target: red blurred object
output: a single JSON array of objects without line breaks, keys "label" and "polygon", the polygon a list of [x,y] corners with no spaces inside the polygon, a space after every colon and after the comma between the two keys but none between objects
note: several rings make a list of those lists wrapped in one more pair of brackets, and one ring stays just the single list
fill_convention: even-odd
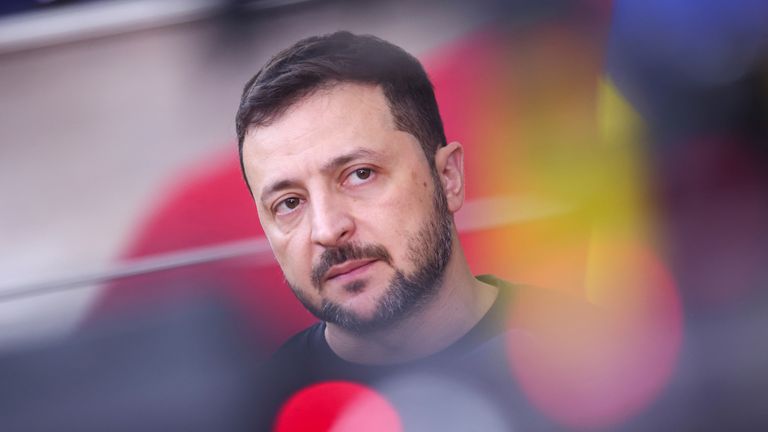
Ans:
[{"label": "red blurred object", "polygon": [[301,390],[291,397],[285,404],[278,415],[274,430],[278,432],[320,432],[330,431],[341,432],[366,431],[396,432],[403,430],[397,411],[383,396],[363,385],[349,382],[338,381],[316,384]]}]

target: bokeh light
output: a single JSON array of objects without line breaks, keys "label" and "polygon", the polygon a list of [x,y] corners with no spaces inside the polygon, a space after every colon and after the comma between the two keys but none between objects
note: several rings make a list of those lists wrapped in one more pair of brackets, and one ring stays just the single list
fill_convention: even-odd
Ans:
[{"label": "bokeh light", "polygon": [[397,432],[402,430],[399,415],[391,403],[377,392],[361,384],[342,381],[334,381],[311,385],[295,393],[282,407],[277,417],[274,430],[278,432],[328,432],[350,432],[363,430],[381,432]]},{"label": "bokeh light", "polygon": [[405,431],[467,431],[474,430],[486,432],[507,432],[516,430],[514,422],[515,414],[502,408],[498,401],[469,384],[446,374],[439,375],[433,372],[412,372],[394,376],[377,384],[376,388],[397,406]]}]

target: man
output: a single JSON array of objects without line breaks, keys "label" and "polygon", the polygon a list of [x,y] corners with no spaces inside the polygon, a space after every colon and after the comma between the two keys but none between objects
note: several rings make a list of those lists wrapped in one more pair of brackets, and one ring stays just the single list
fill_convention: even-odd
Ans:
[{"label": "man", "polygon": [[290,287],[305,307],[322,321],[286,342],[272,362],[280,371],[270,374],[273,411],[293,394],[311,384],[334,379],[377,385],[395,373],[425,366],[441,368],[502,334],[506,300],[512,288],[491,277],[473,277],[459,241],[452,215],[462,207],[464,196],[463,149],[459,142],[447,142],[431,84],[419,61],[398,47],[374,37],[339,33],[305,39],[276,55],[246,84],[237,115],[237,129],[243,173],[258,210],[261,224]]}]

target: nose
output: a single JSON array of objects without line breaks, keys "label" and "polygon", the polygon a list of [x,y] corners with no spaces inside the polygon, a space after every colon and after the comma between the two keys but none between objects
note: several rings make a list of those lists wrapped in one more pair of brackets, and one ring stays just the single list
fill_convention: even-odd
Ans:
[{"label": "nose", "polygon": [[355,226],[353,217],[347,210],[347,208],[341,200],[328,196],[323,197],[316,197],[311,204],[312,214],[311,239],[313,243],[326,247],[332,247],[337,246],[349,240],[353,234]]}]

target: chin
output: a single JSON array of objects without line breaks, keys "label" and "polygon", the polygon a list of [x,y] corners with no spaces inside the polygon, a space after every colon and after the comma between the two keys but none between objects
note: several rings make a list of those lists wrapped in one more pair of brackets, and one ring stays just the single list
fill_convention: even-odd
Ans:
[{"label": "chin", "polygon": [[341,301],[334,301],[330,299],[325,299],[322,306],[316,315],[320,319],[338,326],[352,332],[361,333],[366,333],[381,328],[383,324],[381,318],[380,303],[379,298],[381,294],[368,290],[351,296]]},{"label": "chin", "polygon": [[378,298],[379,296],[369,292],[362,292],[356,294],[349,298],[339,303],[340,307],[361,321],[368,321],[372,320],[377,316],[377,312],[379,305]]}]

